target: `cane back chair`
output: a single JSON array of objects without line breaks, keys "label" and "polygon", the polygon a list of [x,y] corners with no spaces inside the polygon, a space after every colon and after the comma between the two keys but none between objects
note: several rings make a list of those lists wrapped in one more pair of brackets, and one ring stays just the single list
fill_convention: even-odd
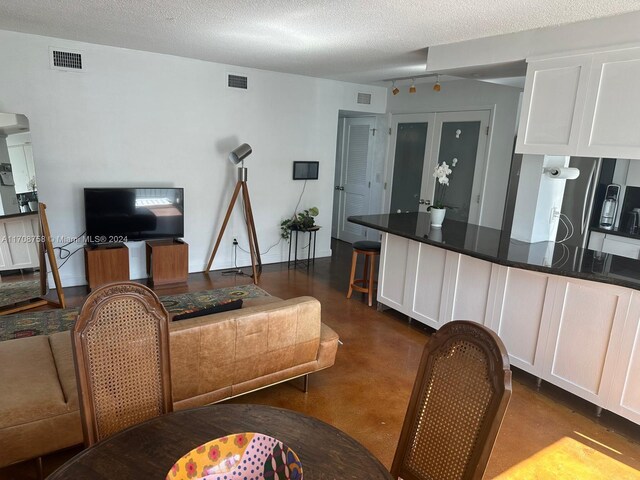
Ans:
[{"label": "cane back chair", "polygon": [[466,321],[454,321],[443,325],[429,340],[424,350],[398,444],[391,471],[393,477],[408,480],[436,480],[481,479],[485,469],[511,394],[511,374],[507,352],[502,342],[496,334],[480,324]]},{"label": "cane back chair", "polygon": [[73,330],[73,346],[85,445],[89,446],[121,430],[172,410],[168,330],[168,314],[156,295],[147,287],[131,282],[121,282],[100,287],[87,297]]}]

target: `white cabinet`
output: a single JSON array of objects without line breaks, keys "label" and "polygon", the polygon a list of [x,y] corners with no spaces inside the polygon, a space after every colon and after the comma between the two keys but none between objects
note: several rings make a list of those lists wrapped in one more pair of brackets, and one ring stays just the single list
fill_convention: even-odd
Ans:
[{"label": "white cabinet", "polygon": [[621,49],[546,59],[531,60],[528,65],[516,148],[516,152],[528,154],[571,155],[640,159],[640,78],[640,48]]},{"label": "white cabinet", "polygon": [[38,245],[34,236],[39,235],[38,218],[38,213],[14,217],[4,219],[0,218],[0,270],[7,270],[39,267],[39,258]]},{"label": "white cabinet", "polygon": [[[405,238],[384,233],[382,237],[378,281],[377,300],[381,303],[403,313],[408,314],[405,307],[405,297],[407,290],[406,278],[407,274],[407,262],[410,243],[415,243]],[[411,290],[412,286],[408,288]]]},{"label": "white cabinet", "polygon": [[583,120],[577,154],[585,156],[599,157],[603,156],[627,158],[640,158],[640,87],[640,47],[593,54]]},{"label": "white cabinet", "polygon": [[505,344],[512,365],[520,368],[539,377],[542,375],[544,349],[549,328],[550,317],[555,293],[556,283],[555,278],[545,274],[514,268],[499,266],[498,271],[493,311],[488,326],[498,334]]},{"label": "white cabinet", "polygon": [[599,406],[605,406],[614,372],[618,352],[631,295],[631,289],[598,283],[571,279],[559,278],[552,311],[548,336],[545,349],[542,378]]},{"label": "white cabinet", "polygon": [[418,242],[411,242],[410,253],[408,259],[407,283],[412,286],[411,295],[406,299],[409,309],[407,314],[424,324],[436,329],[451,319],[447,314],[451,297],[451,276],[460,255],[447,250]]},{"label": "white cabinet", "polygon": [[632,299],[619,348],[619,353],[609,396],[606,407],[609,410],[640,424],[640,291],[635,291],[632,295]]},{"label": "white cabinet", "polygon": [[584,106],[591,57],[587,55],[557,58],[545,60],[533,61],[528,64],[516,149],[520,153],[531,154],[572,155],[577,147]]},{"label": "white cabinet", "polygon": [[453,300],[451,306],[444,315],[447,320],[468,320],[488,325],[487,313],[489,306],[489,300],[492,283],[494,279],[494,269],[497,273],[498,266],[489,262],[465,255],[457,255],[453,267],[450,290],[453,294]]}]

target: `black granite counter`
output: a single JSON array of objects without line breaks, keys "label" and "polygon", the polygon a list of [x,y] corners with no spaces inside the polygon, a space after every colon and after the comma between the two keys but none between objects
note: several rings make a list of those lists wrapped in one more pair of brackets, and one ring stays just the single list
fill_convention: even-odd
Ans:
[{"label": "black granite counter", "polygon": [[348,217],[351,222],[409,239],[428,244],[503,265],[547,273],[618,285],[640,290],[640,261],[601,252],[569,246],[555,242],[524,243],[511,239],[500,230],[446,219],[441,228],[430,228],[429,213],[408,213],[386,214]]}]

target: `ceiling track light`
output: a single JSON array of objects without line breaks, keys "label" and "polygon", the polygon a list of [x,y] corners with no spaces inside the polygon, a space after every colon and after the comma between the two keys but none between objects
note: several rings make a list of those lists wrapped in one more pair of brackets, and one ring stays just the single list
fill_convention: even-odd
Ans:
[{"label": "ceiling track light", "polygon": [[433,89],[436,92],[440,92],[441,90],[441,85],[439,81],[439,75],[437,75],[436,83],[434,84]]},{"label": "ceiling track light", "polygon": [[416,80],[412,79],[412,83],[410,87],[409,88],[409,93],[412,94],[416,93],[417,90],[415,85],[415,81]]},{"label": "ceiling track light", "polygon": [[395,82],[396,81],[392,81],[392,93],[394,96],[397,95],[400,91],[398,87],[396,87]]}]

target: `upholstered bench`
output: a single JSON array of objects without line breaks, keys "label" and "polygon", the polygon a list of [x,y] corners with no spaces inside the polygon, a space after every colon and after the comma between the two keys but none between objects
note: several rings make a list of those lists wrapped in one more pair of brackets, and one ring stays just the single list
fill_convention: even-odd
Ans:
[{"label": "upholstered bench", "polygon": [[[174,322],[170,323],[170,347],[174,409],[178,410],[220,401],[321,370],[334,364],[339,335],[321,322],[320,302],[310,296],[286,300],[270,297],[247,300],[243,309]],[[82,434],[70,332],[61,332],[47,336],[30,337],[0,342],[0,467],[82,443]]]}]

